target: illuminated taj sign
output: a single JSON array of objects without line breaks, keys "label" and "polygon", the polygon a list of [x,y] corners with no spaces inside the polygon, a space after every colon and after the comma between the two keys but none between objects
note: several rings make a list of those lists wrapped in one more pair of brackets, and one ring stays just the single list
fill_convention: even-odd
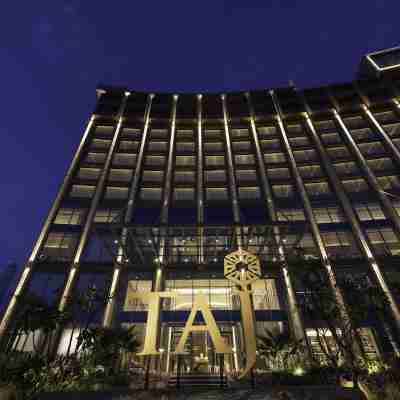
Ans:
[{"label": "illuminated taj sign", "polygon": [[[243,250],[239,250],[226,256],[224,262],[224,276],[236,285],[235,294],[239,295],[246,359],[246,364],[240,378],[244,377],[252,368],[256,361],[256,344],[255,321],[249,285],[260,278],[261,272],[259,259],[255,255]],[[208,304],[206,296],[201,294],[194,297],[192,308],[174,353],[178,355],[183,355],[186,342],[191,332],[208,332],[218,354],[228,354],[233,353],[233,349],[223,338]],[[157,344],[159,340],[159,331],[160,311],[162,300],[166,298],[177,298],[178,293],[165,291],[163,292],[150,292],[144,293],[132,292],[127,295],[131,298],[140,298],[148,302],[148,310],[145,336],[143,349],[138,355],[144,356],[153,355],[161,355],[157,348]],[[195,319],[198,312],[203,316],[204,324],[195,324]]]}]

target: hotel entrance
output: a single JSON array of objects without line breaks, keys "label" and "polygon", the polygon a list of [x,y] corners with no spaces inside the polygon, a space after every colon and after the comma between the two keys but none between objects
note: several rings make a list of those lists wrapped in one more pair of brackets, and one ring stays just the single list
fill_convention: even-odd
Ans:
[{"label": "hotel entrance", "polygon": [[[235,361],[236,353],[232,354],[216,354],[214,346],[209,332],[191,332],[189,335],[185,345],[185,355],[175,355],[175,350],[181,338],[183,330],[183,326],[170,326],[168,329],[168,344],[166,362],[166,370],[172,375],[207,375],[211,376],[232,373],[235,369]],[[233,348],[235,348],[234,337],[232,333],[235,329],[227,324],[218,326],[222,336],[226,343]]]}]

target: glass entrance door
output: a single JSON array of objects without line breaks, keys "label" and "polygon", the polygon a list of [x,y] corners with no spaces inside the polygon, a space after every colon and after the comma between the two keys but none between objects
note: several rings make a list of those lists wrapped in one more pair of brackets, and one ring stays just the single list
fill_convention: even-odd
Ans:
[{"label": "glass entrance door", "polygon": [[[169,355],[168,359],[170,364],[168,369],[170,373],[177,374],[178,363],[182,374],[198,374],[219,375],[221,366],[225,372],[231,371],[233,367],[233,355],[223,355],[217,354],[210,336],[207,332],[191,332],[185,345],[185,354],[180,356],[174,355],[175,349],[178,344],[182,334],[183,327],[171,326],[171,337],[170,346],[168,349]],[[232,327],[228,326],[220,326],[221,333],[226,343],[233,347],[232,338]]]}]

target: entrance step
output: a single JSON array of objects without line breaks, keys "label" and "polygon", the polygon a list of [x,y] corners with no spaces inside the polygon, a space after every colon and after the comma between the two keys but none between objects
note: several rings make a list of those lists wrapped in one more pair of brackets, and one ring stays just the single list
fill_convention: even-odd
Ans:
[{"label": "entrance step", "polygon": [[[192,374],[182,374],[179,379],[179,387],[187,387],[189,386],[195,388],[227,388],[228,384],[227,377],[223,376],[222,378],[218,375]],[[168,384],[169,387],[177,387],[178,381],[178,377],[174,376],[169,379]]]}]

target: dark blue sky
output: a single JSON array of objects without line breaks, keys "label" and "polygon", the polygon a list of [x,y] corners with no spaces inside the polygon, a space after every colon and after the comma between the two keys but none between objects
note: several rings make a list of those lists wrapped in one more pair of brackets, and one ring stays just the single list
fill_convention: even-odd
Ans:
[{"label": "dark blue sky", "polygon": [[217,1],[164,1],[38,1],[3,2],[0,20],[1,115],[0,128],[2,144],[0,162],[2,195],[1,204],[0,267],[13,259],[19,263],[25,260],[53,199],[81,135],[83,124],[94,106],[96,85],[100,82],[127,86],[133,89],[161,91],[215,91],[284,86],[292,79],[300,88],[353,79],[360,57],[369,51],[398,45],[400,34],[400,0],[338,1],[311,0]]}]

